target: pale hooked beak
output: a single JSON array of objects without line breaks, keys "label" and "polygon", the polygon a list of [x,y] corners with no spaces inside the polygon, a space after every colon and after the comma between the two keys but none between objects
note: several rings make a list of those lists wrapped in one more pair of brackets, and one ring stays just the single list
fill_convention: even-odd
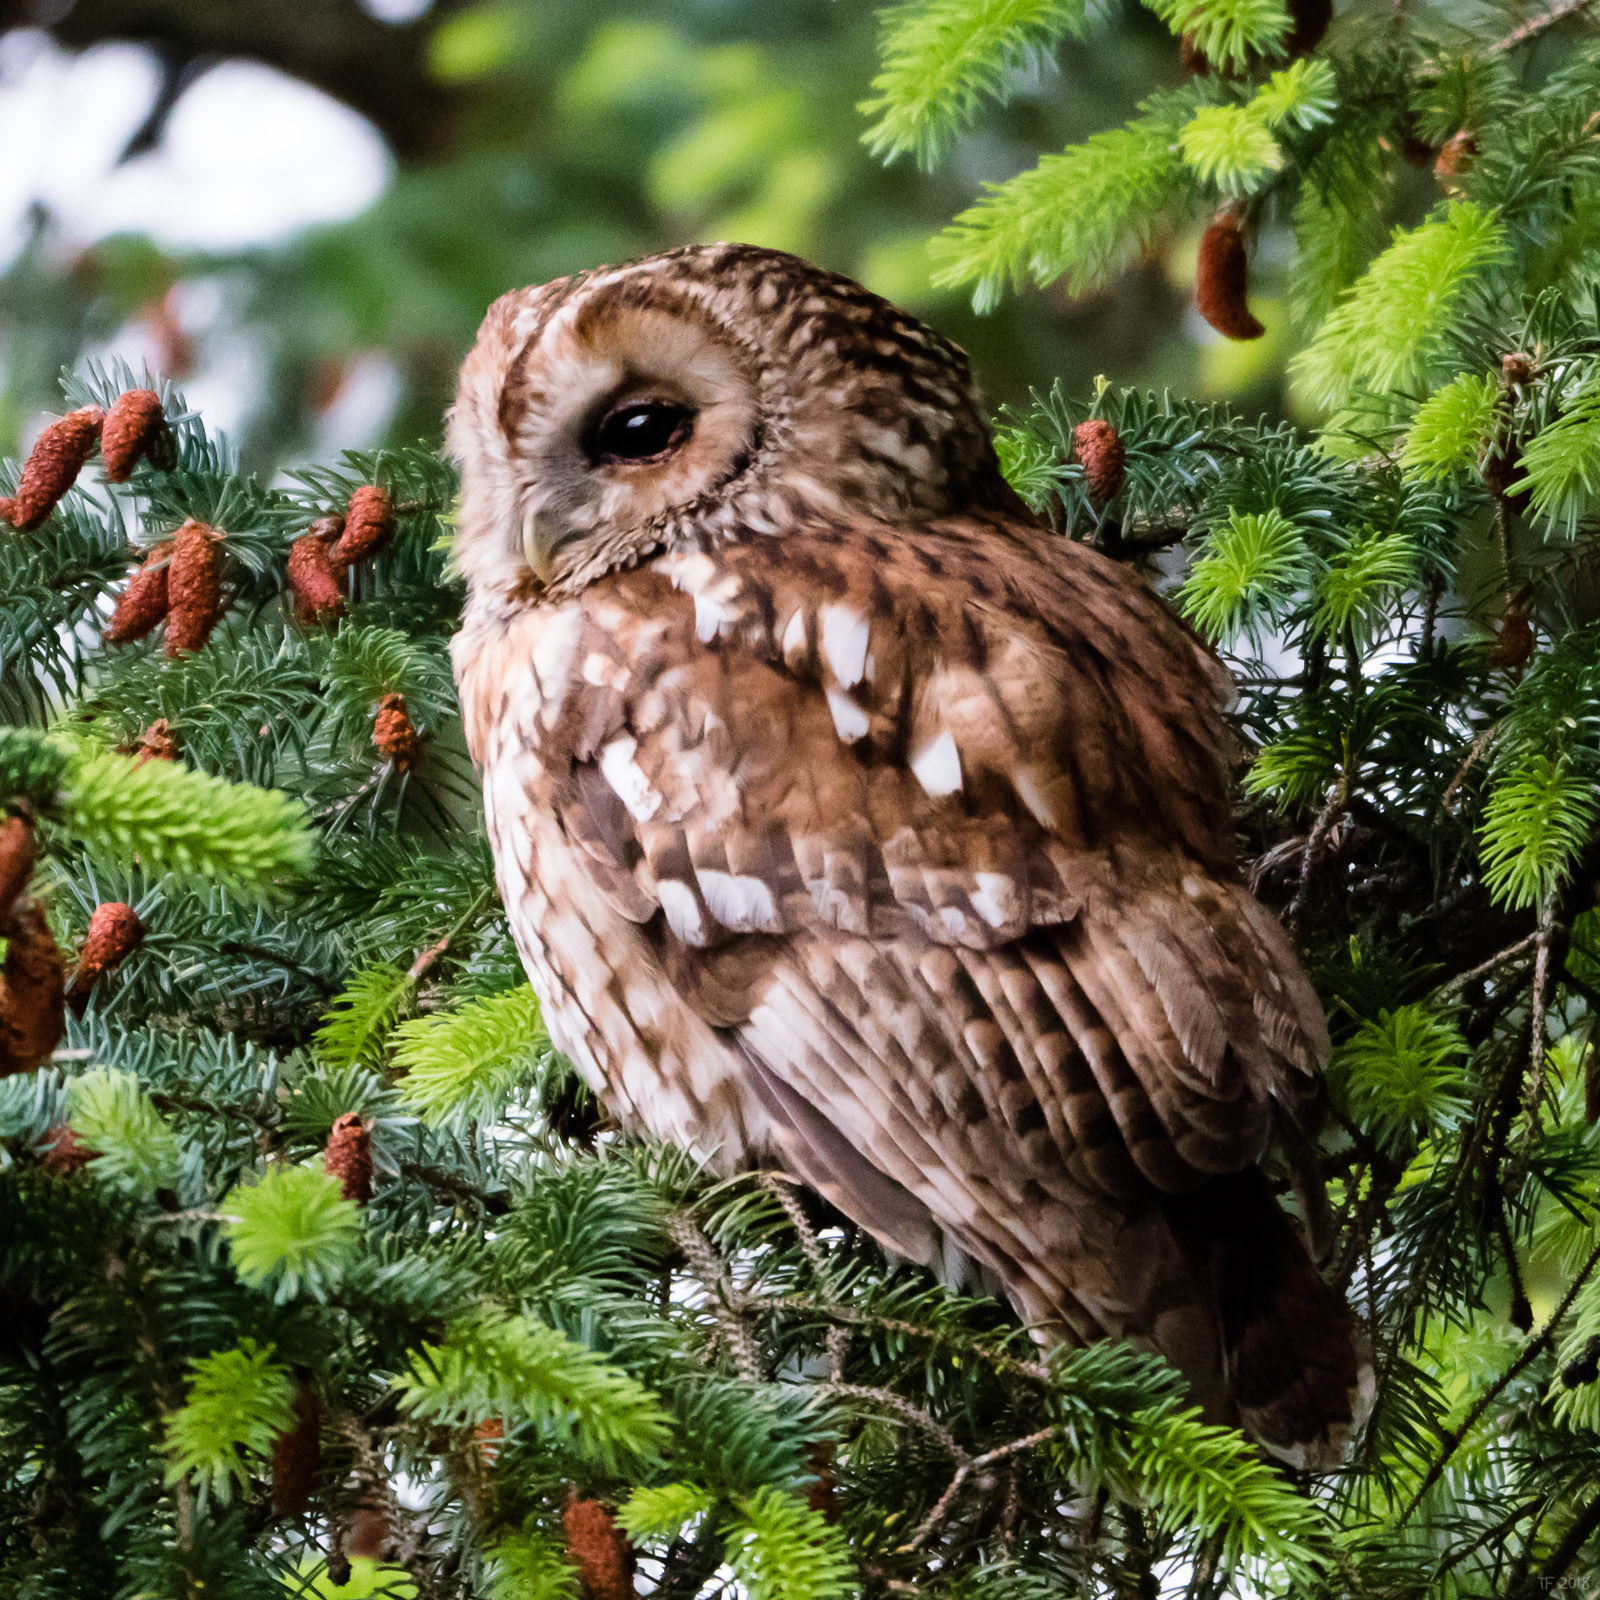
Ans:
[{"label": "pale hooked beak", "polygon": [[530,509],[525,513],[522,529],[522,547],[526,562],[536,577],[547,587],[550,581],[554,556],[563,540],[560,531],[550,519],[541,515],[539,509]]}]

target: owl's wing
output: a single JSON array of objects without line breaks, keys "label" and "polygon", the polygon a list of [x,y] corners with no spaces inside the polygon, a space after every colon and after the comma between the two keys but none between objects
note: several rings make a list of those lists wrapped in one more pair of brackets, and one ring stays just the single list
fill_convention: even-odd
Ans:
[{"label": "owl's wing", "polygon": [[[854,1148],[917,1194],[934,1166],[929,1130],[964,1144],[967,1174],[1010,1168],[1119,1196],[1184,1191],[1258,1157],[1274,1101],[1296,1101],[1327,1050],[1322,1014],[1277,924],[1236,881],[1225,784],[1224,675],[1141,582],[1092,552],[1025,526],[961,517],[922,529],[792,533],[667,558],[586,590],[570,627],[568,671],[539,753],[551,802],[599,887],[653,939],[675,988],[706,1020],[738,1034],[760,1093],[805,1101]],[[937,1207],[936,1217],[981,1203],[976,1194]]]}]

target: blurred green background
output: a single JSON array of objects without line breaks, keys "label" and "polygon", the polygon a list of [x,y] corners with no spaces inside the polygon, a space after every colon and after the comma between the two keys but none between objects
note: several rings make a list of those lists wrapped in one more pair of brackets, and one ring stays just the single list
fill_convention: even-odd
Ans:
[{"label": "blurred green background", "polygon": [[[475,0],[0,0],[0,166],[0,225],[12,229],[0,252],[0,450],[14,454],[58,402],[57,371],[87,355],[123,354],[186,379],[262,469],[342,446],[437,437],[456,367],[489,300],[510,287],[694,240],[738,239],[792,250],[853,276],[933,322],[970,351],[991,404],[1020,400],[1055,379],[1086,393],[1097,374],[1280,411],[1287,340],[1270,238],[1253,277],[1253,303],[1270,331],[1251,346],[1220,342],[1187,307],[1196,238],[1172,237],[1107,292],[1083,299],[1030,290],[980,319],[962,295],[930,287],[927,239],[983,186],[1128,115],[1141,94],[1181,77],[1177,43],[1146,9],[1114,0],[1094,41],[1034,65],[1007,111],[986,117],[936,176],[876,163],[859,142],[875,64],[877,13],[856,0]],[[382,162],[352,215],[309,223],[295,214],[294,190],[338,175],[340,162]],[[288,96],[265,67],[359,113],[313,126],[309,89]],[[225,209],[240,243],[193,243],[228,231]]]}]

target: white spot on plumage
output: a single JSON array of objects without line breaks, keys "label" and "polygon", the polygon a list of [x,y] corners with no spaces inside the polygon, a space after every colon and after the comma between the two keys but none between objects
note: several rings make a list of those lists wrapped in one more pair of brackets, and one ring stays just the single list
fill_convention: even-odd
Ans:
[{"label": "white spot on plumage", "polygon": [[990,927],[999,928],[1018,919],[1020,914],[1019,898],[1014,880],[1009,875],[979,872],[975,874],[976,891],[969,896],[972,907]]},{"label": "white spot on plumage", "polygon": [[846,743],[852,743],[866,734],[870,725],[867,713],[848,695],[837,689],[829,688],[826,693],[828,703],[839,738]]},{"label": "white spot on plumage", "polygon": [[536,684],[541,701],[546,705],[560,700],[564,694],[578,642],[581,623],[581,613],[577,605],[568,605],[543,620],[532,650],[532,662]]},{"label": "white spot on plumage", "polygon": [[822,607],[820,612],[822,652],[840,687],[847,689],[860,682],[864,674],[870,634],[868,621],[852,608],[838,604],[829,604]]},{"label": "white spot on plumage", "polygon": [[802,655],[806,649],[806,621],[803,608],[795,611],[783,630],[780,643],[780,650],[787,659]]},{"label": "white spot on plumage", "polygon": [[704,943],[705,937],[704,921],[697,897],[689,886],[677,880],[663,879],[658,883],[657,894],[669,927],[675,936],[685,943],[698,947]]},{"label": "white spot on plumage", "polygon": [[1058,821],[1044,795],[1034,771],[1026,767],[1019,767],[1013,772],[1012,783],[1015,792],[1030,812],[1043,827],[1054,830]]},{"label": "white spot on plumage", "polygon": [[935,799],[959,792],[962,786],[962,774],[959,754],[952,734],[946,729],[935,739],[926,744],[911,757],[911,769],[926,793]]},{"label": "white spot on plumage", "polygon": [[699,870],[696,876],[707,905],[715,920],[735,932],[781,932],[781,924],[770,888],[763,880],[750,876],[738,876],[714,870]]},{"label": "white spot on plumage", "polygon": [[639,821],[648,821],[661,806],[661,796],[654,791],[645,775],[634,759],[636,742],[630,735],[620,735],[606,744],[600,751],[600,768],[605,779],[622,800],[631,814]]}]

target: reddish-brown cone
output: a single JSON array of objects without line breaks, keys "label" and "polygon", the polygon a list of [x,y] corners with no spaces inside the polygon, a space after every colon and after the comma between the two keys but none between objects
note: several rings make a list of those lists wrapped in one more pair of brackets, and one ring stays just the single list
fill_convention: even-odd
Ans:
[{"label": "reddish-brown cone", "polygon": [[343,1547],[346,1556],[380,1559],[386,1554],[391,1541],[391,1531],[388,1518],[383,1510],[372,1506],[360,1506],[351,1516]]},{"label": "reddish-brown cone", "polygon": [[1186,32],[1180,36],[1180,66],[1187,73],[1193,76],[1206,77],[1211,76],[1212,64],[1192,33]]},{"label": "reddish-brown cone", "polygon": [[335,574],[327,541],[312,531],[293,542],[287,560],[287,577],[296,598],[296,617],[303,622],[313,621],[321,617],[331,620],[342,614],[345,604],[344,594]]},{"label": "reddish-brown cone", "polygon": [[8,926],[11,908],[26,888],[32,873],[36,857],[34,829],[30,819],[20,815],[9,815],[0,822],[0,933]]},{"label": "reddish-brown cone", "polygon": [[1532,381],[1534,374],[1534,363],[1531,356],[1523,352],[1512,352],[1502,356],[1502,380],[1508,386],[1524,386]]},{"label": "reddish-brown cone", "polygon": [[356,489],[351,496],[342,534],[333,552],[335,560],[351,565],[375,553],[385,545],[393,535],[395,523],[392,499],[382,488],[369,485]]},{"label": "reddish-brown cone", "polygon": [[415,762],[420,745],[419,737],[410,719],[403,694],[388,694],[380,700],[373,731],[373,743],[380,754],[393,762],[398,770],[407,771]]},{"label": "reddish-brown cone", "polygon": [[342,1114],[334,1123],[324,1154],[324,1170],[339,1181],[343,1197],[364,1205],[371,1199],[373,1170],[370,1143],[370,1126],[358,1113]]},{"label": "reddish-brown cone", "polygon": [[41,1158],[42,1167],[53,1174],[65,1177],[74,1176],[98,1156],[99,1152],[83,1143],[68,1122],[51,1129],[48,1135],[49,1142]]},{"label": "reddish-brown cone", "polygon": [[173,458],[173,442],[159,395],[149,389],[133,389],[120,395],[106,415],[101,436],[101,458],[107,480],[114,483],[126,482],[140,456],[147,456],[157,465],[170,464]]},{"label": "reddish-brown cone", "polygon": [[32,900],[23,900],[14,908],[9,927],[4,963],[0,970],[0,1076],[34,1070],[48,1060],[65,1030],[64,964],[41,908]]},{"label": "reddish-brown cone", "polygon": [[168,719],[159,717],[139,735],[136,748],[136,766],[153,759],[175,761],[179,753],[179,743]]},{"label": "reddish-brown cone", "polygon": [[219,618],[221,609],[222,535],[192,518],[175,535],[168,571],[169,607],[164,652],[170,658],[201,650]]},{"label": "reddish-brown cone", "polygon": [[633,1600],[634,1552],[617,1526],[609,1510],[598,1501],[578,1498],[575,1491],[570,1491],[563,1515],[568,1554],[578,1568],[581,1590],[587,1600]]},{"label": "reddish-brown cone", "polygon": [[142,943],[145,931],[142,922],[131,907],[121,902],[106,902],[98,905],[92,913],[68,996],[75,1012],[81,1015],[94,984],[116,967]]},{"label": "reddish-brown cone", "polygon": [[1113,426],[1105,420],[1091,418],[1076,426],[1073,434],[1075,451],[1084,471],[1085,485],[1092,504],[1100,508],[1113,499],[1122,487],[1125,477],[1126,456],[1124,444]]},{"label": "reddish-brown cone", "polygon": [[111,617],[103,629],[102,640],[109,644],[120,644],[144,638],[167,616],[169,600],[169,565],[173,547],[169,542],[152,549],[141,566],[135,569],[118,598]]},{"label": "reddish-brown cone", "polygon": [[1248,309],[1248,262],[1244,239],[1236,220],[1224,216],[1207,229],[1201,240],[1196,288],[1196,307],[1207,323],[1228,338],[1239,340],[1256,339],[1264,333],[1264,327]]},{"label": "reddish-brown cone", "polygon": [[1478,146],[1475,136],[1466,129],[1461,129],[1448,140],[1440,150],[1434,164],[1434,174],[1448,187],[1453,186],[1447,181],[1464,174],[1471,169],[1477,156]]},{"label": "reddish-brown cone", "polygon": [[1531,619],[1526,611],[1517,603],[1508,606],[1504,614],[1491,658],[1492,665],[1519,676],[1533,654],[1535,639]]},{"label": "reddish-brown cone", "polygon": [[98,406],[88,406],[67,414],[48,426],[36,442],[24,466],[14,495],[3,504],[6,518],[18,531],[31,531],[42,524],[73,483],[93,448],[106,415]]},{"label": "reddish-brown cone", "polygon": [[321,1448],[320,1408],[315,1389],[307,1376],[301,1374],[291,1406],[292,1422],[290,1428],[274,1441],[271,1454],[273,1508],[278,1516],[296,1516],[305,1511],[311,1500],[320,1464]]},{"label": "reddish-brown cone", "polygon": [[808,1508],[820,1514],[830,1524],[837,1522],[838,1514],[836,1495],[836,1483],[833,1471],[833,1450],[826,1442],[812,1445],[810,1452],[810,1462],[817,1479],[807,1490]]}]

